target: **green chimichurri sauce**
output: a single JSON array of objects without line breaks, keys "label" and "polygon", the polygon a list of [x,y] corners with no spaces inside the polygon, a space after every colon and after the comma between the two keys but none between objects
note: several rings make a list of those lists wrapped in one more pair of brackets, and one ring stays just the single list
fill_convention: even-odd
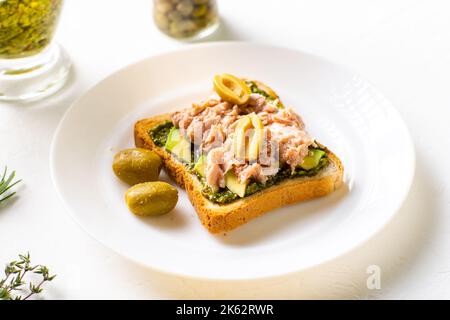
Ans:
[{"label": "green chimichurri sauce", "polygon": [[[300,177],[313,176],[315,175],[328,164],[329,160],[325,155],[320,161],[317,167],[310,170],[305,170],[298,168],[293,174],[290,168],[280,168],[277,174],[270,176],[265,184],[259,183],[261,182],[251,181],[246,188],[245,196],[251,195],[257,192],[278,184],[287,179],[291,179]],[[241,198],[238,195],[226,188],[222,188],[217,191],[213,191],[206,183],[205,179],[196,174],[194,171],[190,171],[199,178],[203,186],[202,194],[211,201],[220,204],[226,204]]]},{"label": "green chimichurri sauce", "polygon": [[168,136],[169,133],[171,129],[174,125],[171,121],[166,121],[148,132],[151,138],[156,145],[163,148],[166,143]]},{"label": "green chimichurri sauce", "polygon": [[0,0],[0,58],[5,59],[12,59],[30,56],[36,54],[45,49],[52,39],[62,5],[63,0]]},{"label": "green chimichurri sauce", "polygon": [[[271,102],[275,101],[275,98],[271,96],[267,93],[259,88],[253,81],[248,81],[246,82],[250,89],[252,93],[256,93],[261,95],[266,98],[267,101],[271,101]],[[284,109],[284,107],[282,103],[278,101],[277,103],[277,107],[281,109]]]}]

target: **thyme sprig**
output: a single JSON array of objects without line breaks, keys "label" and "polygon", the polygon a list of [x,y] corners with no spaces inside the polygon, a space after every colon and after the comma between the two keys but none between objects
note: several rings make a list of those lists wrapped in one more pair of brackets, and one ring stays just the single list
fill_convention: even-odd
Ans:
[{"label": "thyme sprig", "polygon": [[[41,265],[32,265],[29,252],[25,255],[19,254],[19,260],[10,262],[5,266],[5,277],[0,282],[0,300],[26,300],[34,295],[42,292],[44,283],[52,281],[57,275],[51,275],[48,267]],[[27,281],[25,277],[28,274],[40,275],[40,279],[36,284],[31,281]]]},{"label": "thyme sprig", "polygon": [[0,203],[10,198],[15,195],[15,192],[10,192],[8,195],[7,193],[10,189],[20,182],[22,180],[18,180],[14,182],[13,181],[15,177],[15,171],[13,171],[8,177],[7,172],[7,167],[5,166],[0,182]]}]

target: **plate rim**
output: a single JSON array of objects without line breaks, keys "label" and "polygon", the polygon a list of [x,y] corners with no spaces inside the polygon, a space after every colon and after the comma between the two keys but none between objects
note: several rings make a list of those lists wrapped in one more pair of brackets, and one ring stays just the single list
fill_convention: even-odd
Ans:
[{"label": "plate rim", "polygon": [[[216,42],[189,44],[183,47],[165,50],[130,63],[110,73],[97,82],[71,103],[61,118],[54,132],[49,152],[49,160],[50,174],[54,189],[63,205],[64,209],[80,228],[92,238],[109,250],[143,267],[171,276],[181,276],[190,279],[214,281],[225,281],[256,280],[273,278],[301,272],[327,264],[338,258],[357,250],[382,231],[392,221],[407,199],[414,180],[416,169],[416,153],[413,140],[408,127],[397,108],[392,104],[390,99],[369,80],[344,64],[332,60],[315,53],[300,49],[252,41],[220,41]],[[84,97],[110,79],[129,69],[146,61],[170,54],[177,54],[195,49],[225,46],[243,46],[243,45],[264,47],[270,49],[283,50],[312,57],[337,67],[356,76],[377,90],[387,100],[389,111],[394,113],[401,124],[400,129],[404,131],[407,144],[405,148],[409,156],[409,169],[405,178],[405,186],[396,203],[395,208],[385,221],[362,237],[355,243],[324,257],[321,262],[305,263],[305,266],[294,267],[287,271],[283,270],[268,273],[243,276],[224,274],[219,277],[215,276],[202,275],[201,272],[194,273],[190,272],[177,272],[161,268],[153,264],[146,263],[125,252],[120,251],[100,237],[94,235],[80,220],[66,201],[61,191],[55,170],[56,155],[55,151],[64,123],[74,108]]]}]

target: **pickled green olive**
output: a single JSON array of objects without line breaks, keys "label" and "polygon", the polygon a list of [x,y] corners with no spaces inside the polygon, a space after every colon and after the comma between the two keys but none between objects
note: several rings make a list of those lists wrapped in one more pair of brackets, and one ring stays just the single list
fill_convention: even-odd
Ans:
[{"label": "pickled green olive", "polygon": [[125,201],[130,211],[137,216],[156,216],[166,214],[174,209],[178,200],[178,192],[176,188],[165,182],[155,181],[157,182],[148,182],[135,185],[128,190],[125,195]]},{"label": "pickled green olive", "polygon": [[162,165],[162,160],[157,154],[149,150],[138,148],[129,149],[123,150],[117,153],[114,158],[112,168],[117,177],[128,184],[133,185],[144,182],[153,181],[158,179]]},{"label": "pickled green olive", "polygon": [[247,103],[250,97],[251,91],[245,82],[241,79],[229,74],[223,74],[219,75],[215,75],[213,81],[214,88],[217,94],[224,100],[237,105],[243,105]]}]

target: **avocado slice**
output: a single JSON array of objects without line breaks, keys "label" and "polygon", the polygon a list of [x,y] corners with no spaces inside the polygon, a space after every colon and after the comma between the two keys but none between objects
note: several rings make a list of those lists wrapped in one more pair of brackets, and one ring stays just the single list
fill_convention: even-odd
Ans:
[{"label": "avocado slice", "polygon": [[311,149],[312,154],[308,156],[303,159],[303,163],[299,166],[302,168],[306,170],[309,170],[315,168],[319,163],[321,159],[325,154],[325,151],[318,149],[313,149],[312,151]]},{"label": "avocado slice", "polygon": [[242,183],[238,181],[238,179],[233,172],[229,171],[225,174],[225,184],[228,189],[242,198],[245,196],[246,186],[247,188],[247,183]]},{"label": "avocado slice", "polygon": [[173,147],[174,147],[180,142],[181,138],[179,130],[175,127],[172,127],[169,132],[167,138],[166,142],[164,146],[166,150],[172,151]]},{"label": "avocado slice", "polygon": [[196,171],[200,176],[205,177],[206,163],[206,157],[203,153],[198,159],[194,167],[194,171]]},{"label": "avocado slice", "polygon": [[170,130],[165,146],[165,148],[169,151],[185,162],[190,163],[192,155],[191,152],[191,144],[189,140],[185,137],[181,135],[179,130],[175,127]]}]

